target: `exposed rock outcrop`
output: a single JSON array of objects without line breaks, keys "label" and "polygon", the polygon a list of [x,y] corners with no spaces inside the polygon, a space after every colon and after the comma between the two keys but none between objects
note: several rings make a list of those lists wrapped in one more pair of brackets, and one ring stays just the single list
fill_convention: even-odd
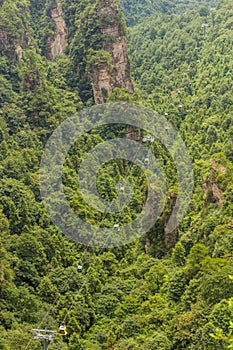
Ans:
[{"label": "exposed rock outcrop", "polygon": [[211,159],[210,164],[211,162],[211,167],[210,172],[206,180],[205,184],[203,184],[202,188],[204,192],[204,199],[209,201],[210,202],[216,202],[219,208],[223,208],[223,200],[224,198],[222,190],[218,187],[216,176],[217,178],[217,174],[223,174],[223,176],[226,172],[226,169],[215,161],[214,159]]},{"label": "exposed rock outcrop", "polygon": [[177,200],[177,194],[172,191],[170,191],[168,195],[168,204],[167,202],[168,209],[167,207],[168,212],[163,216],[164,226],[165,228],[168,221],[169,220],[171,220],[171,214],[173,211],[173,227],[175,227],[175,229],[171,232],[164,230],[164,242],[166,249],[170,249],[174,247],[178,240],[178,233],[177,229],[178,225],[177,218],[177,214],[178,208],[175,209],[175,204]]},{"label": "exposed rock outcrop", "polygon": [[53,41],[51,38],[48,40],[48,44],[49,50],[48,58],[52,60],[63,53],[67,45],[67,39],[66,41],[67,31],[67,27],[65,22],[62,16],[63,15],[61,3],[57,0],[57,7],[52,9],[51,12],[51,17],[55,22],[56,26],[55,35]]},{"label": "exposed rock outcrop", "polygon": [[141,129],[133,126],[129,125],[126,130],[126,135],[125,135],[127,139],[128,139],[136,141],[141,141],[142,136],[141,135]]},{"label": "exposed rock outcrop", "polygon": [[15,58],[16,55],[19,61],[22,59],[23,55],[23,49],[28,48],[31,44],[31,39],[29,31],[29,29],[25,27],[26,28],[21,28],[22,32],[22,35],[16,35],[6,26],[4,26],[0,25],[0,50],[1,54],[11,59]]},{"label": "exposed rock outcrop", "polygon": [[23,55],[23,50],[20,44],[19,44],[17,45],[16,46],[15,51],[17,55],[19,61],[22,59]]},{"label": "exposed rock outcrop", "polygon": [[103,0],[100,7],[96,9],[101,25],[101,31],[105,38],[103,46],[103,49],[108,52],[111,56],[112,61],[111,64],[112,69],[111,70],[107,61],[94,68],[91,74],[91,79],[95,103],[100,104],[105,102],[107,97],[116,87],[125,89],[128,93],[132,94],[134,90],[130,74],[130,68],[125,39],[124,34],[123,24],[119,14],[119,12],[116,1]]}]

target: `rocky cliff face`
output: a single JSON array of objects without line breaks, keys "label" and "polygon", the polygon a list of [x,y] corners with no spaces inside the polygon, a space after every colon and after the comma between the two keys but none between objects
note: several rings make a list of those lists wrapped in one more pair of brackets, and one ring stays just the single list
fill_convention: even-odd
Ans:
[{"label": "rocky cliff face", "polygon": [[63,53],[67,45],[67,39],[66,41],[67,31],[67,27],[62,15],[63,15],[61,3],[58,0],[56,8],[51,9],[50,17],[55,21],[56,27],[55,34],[53,40],[50,37],[48,40],[48,48],[49,46],[48,58],[52,60]]},{"label": "rocky cliff face", "polygon": [[104,0],[99,7],[96,8],[97,15],[100,20],[101,31],[105,38],[103,45],[103,49],[111,55],[111,70],[108,63],[103,61],[101,64],[94,68],[91,75],[91,79],[95,103],[100,104],[105,102],[108,95],[112,92],[115,87],[124,88],[128,93],[132,94],[134,90],[130,74],[130,68],[125,39],[123,26],[117,5],[115,1]]},{"label": "rocky cliff face", "polygon": [[10,59],[15,59],[16,57],[20,60],[23,54],[23,49],[30,47],[31,42],[29,24],[29,19],[30,17],[28,3],[25,1],[20,2],[19,0],[9,0],[7,1],[0,1],[0,53]]},{"label": "rocky cliff face", "polygon": [[202,187],[204,193],[203,197],[205,201],[212,202],[217,204],[219,208],[223,208],[223,202],[224,196],[222,191],[219,187],[217,180],[217,176],[220,174],[221,175],[225,175],[226,173],[226,169],[215,161],[215,159],[211,159],[210,163],[211,165],[208,176],[205,182]]}]

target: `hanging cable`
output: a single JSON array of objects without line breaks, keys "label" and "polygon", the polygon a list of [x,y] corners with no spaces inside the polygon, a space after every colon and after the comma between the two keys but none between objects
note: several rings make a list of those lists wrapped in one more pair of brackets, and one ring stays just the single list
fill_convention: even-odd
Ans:
[{"label": "hanging cable", "polygon": [[[60,295],[58,295],[44,316],[40,323],[40,325],[42,325],[49,315],[52,309],[54,308],[58,301],[60,297]],[[135,161],[137,156],[140,149],[140,144],[137,150],[136,150],[134,158],[129,167],[125,176],[126,180],[129,176],[132,170]],[[70,311],[73,307],[76,301],[75,297],[72,302],[63,319],[62,325],[63,324],[65,325],[68,315]],[[73,270],[64,283],[62,287],[61,292],[63,291],[66,286],[67,286],[74,274],[74,270]],[[86,278],[83,284],[77,294],[76,297],[80,295],[84,288],[87,283],[87,282]],[[154,143],[154,137],[153,139],[150,143],[150,147],[147,154],[147,158],[149,159],[149,155],[152,145],[153,141]],[[32,338],[28,343],[25,349],[26,350],[28,349],[32,341]],[[105,244],[103,244],[99,253],[100,254],[103,252]],[[119,228],[119,224],[120,219],[118,219],[114,226],[118,225],[117,226],[117,228]],[[106,244],[109,238],[110,238],[110,234],[109,233],[109,237],[106,238],[105,242]],[[49,348],[54,339],[52,339],[48,347],[49,350]],[[108,208],[108,209],[112,209],[111,208],[112,203],[111,202]],[[103,219],[106,218],[106,212],[105,210],[105,215]],[[116,193],[119,194],[119,191]]]}]

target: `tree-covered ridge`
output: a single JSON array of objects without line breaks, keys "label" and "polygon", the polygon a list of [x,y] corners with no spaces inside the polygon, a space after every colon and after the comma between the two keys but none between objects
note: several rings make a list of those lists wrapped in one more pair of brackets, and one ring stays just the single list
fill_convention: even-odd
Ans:
[{"label": "tree-covered ridge", "polygon": [[121,0],[119,1],[121,9],[124,13],[126,19],[127,25],[132,26],[140,22],[145,21],[147,17],[154,15],[158,15],[157,16],[161,13],[165,14],[169,14],[182,13],[190,9],[203,8],[208,7],[214,7],[218,4],[218,0],[194,0],[196,1],[188,0],[179,0],[175,1],[171,0],[126,0]]},{"label": "tree-covered ridge", "polygon": [[[42,349],[41,341],[32,340],[31,328],[45,328],[57,330],[62,321],[66,321],[68,337],[58,337],[49,345],[49,349],[71,350],[81,349],[126,350],[134,349],[153,350],[161,349],[168,350],[196,349],[201,350],[222,350],[227,348],[233,312],[232,252],[233,244],[233,196],[232,173],[233,168],[232,70],[232,7],[230,0],[223,2],[216,11],[209,13],[205,11],[169,16],[162,15],[130,30],[132,72],[138,92],[132,97],[120,89],[115,89],[109,100],[137,101],[165,115],[179,130],[194,160],[195,189],[190,208],[179,229],[179,240],[173,249],[167,249],[164,243],[164,216],[147,236],[129,246],[108,250],[86,248],[65,238],[51,223],[41,202],[38,181],[38,171],[41,157],[47,138],[60,122],[83,107],[78,94],[91,94],[88,88],[85,93],[73,62],[87,62],[88,36],[100,44],[92,32],[100,33],[93,23],[92,11],[100,2],[90,2],[88,9],[86,1],[63,1],[64,16],[69,29],[68,41],[71,49],[51,63],[42,54],[44,36],[35,31],[39,26],[45,35],[54,35],[39,23],[47,22],[46,6],[54,6],[54,2],[34,2],[0,1],[1,24],[0,31],[6,27],[7,38],[11,38],[6,47],[1,39],[0,76],[0,174],[0,349],[9,350]],[[88,151],[104,140],[120,134],[118,129],[105,129],[97,133],[84,135],[70,151],[63,168],[64,190],[73,210],[88,221],[99,220],[98,214],[83,202],[77,183],[77,168]],[[116,194],[116,184],[127,172],[136,189],[134,199],[125,213],[125,220],[129,220],[141,203],[146,190],[145,178],[136,168],[122,162],[108,162],[98,175],[98,190],[110,202]],[[151,150],[162,161],[171,196],[176,194],[176,169],[165,149],[158,143],[154,143]],[[15,43],[20,43],[24,55],[19,57],[15,50]],[[81,57],[75,50],[78,45],[84,45]],[[114,216],[109,215],[107,225],[114,223]],[[78,272],[77,263],[84,265],[82,273]],[[15,24],[19,30],[15,32],[11,16],[15,17]],[[31,43],[24,38],[29,29]],[[163,216],[170,214],[167,207]],[[82,35],[78,43],[77,32]],[[39,22],[33,24],[34,18]]]},{"label": "tree-covered ridge", "polygon": [[[226,3],[222,8],[204,17],[198,13],[192,12],[176,17],[164,16],[134,28],[130,33],[132,69],[133,75],[138,87],[149,95],[150,104],[164,114],[178,126],[184,119],[182,128],[187,129],[188,142],[195,157],[203,157],[207,154],[211,154],[224,151],[229,159],[232,160],[230,142],[232,135],[232,121],[231,117],[232,109],[232,62],[231,58],[232,48],[232,10],[230,5]],[[205,140],[196,144],[193,141],[194,135],[198,142],[197,132],[203,135],[207,132]],[[213,136],[208,137],[209,133]],[[203,129],[199,130],[201,125]]]},{"label": "tree-covered ridge", "polygon": [[[148,94],[148,104],[164,115],[173,123],[179,127],[195,162],[197,180],[199,184],[196,189],[193,206],[198,211],[190,216],[203,216],[208,223],[208,217],[215,217],[215,225],[223,225],[228,230],[232,215],[232,184],[231,180],[232,156],[232,62],[230,58],[232,54],[232,26],[232,9],[229,3],[225,2],[220,9],[212,12],[206,17],[199,13],[192,12],[176,17],[164,16],[134,28],[130,31],[132,70],[135,80],[139,87]],[[201,212],[201,207],[197,206],[204,191],[205,194],[204,202],[208,201],[217,204],[221,209],[218,215],[214,214],[216,208],[209,212]],[[195,232],[195,225],[191,224],[193,232]],[[223,26],[219,27],[219,22],[224,22]],[[208,24],[207,28],[202,24]],[[224,208],[224,215],[221,208]],[[216,236],[212,241],[216,240]]]}]

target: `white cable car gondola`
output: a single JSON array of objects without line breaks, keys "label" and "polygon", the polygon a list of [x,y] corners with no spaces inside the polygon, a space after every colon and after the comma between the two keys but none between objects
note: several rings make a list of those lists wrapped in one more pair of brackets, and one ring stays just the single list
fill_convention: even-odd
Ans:
[{"label": "white cable car gondola", "polygon": [[82,272],[82,268],[83,268],[81,264],[80,266],[79,262],[77,266],[78,272]]},{"label": "white cable car gondola", "polygon": [[149,142],[153,143],[155,141],[155,137],[153,136],[145,136],[142,138],[142,142]]},{"label": "white cable car gondola", "polygon": [[114,225],[114,229],[117,231],[120,231],[119,224],[115,223]]}]

